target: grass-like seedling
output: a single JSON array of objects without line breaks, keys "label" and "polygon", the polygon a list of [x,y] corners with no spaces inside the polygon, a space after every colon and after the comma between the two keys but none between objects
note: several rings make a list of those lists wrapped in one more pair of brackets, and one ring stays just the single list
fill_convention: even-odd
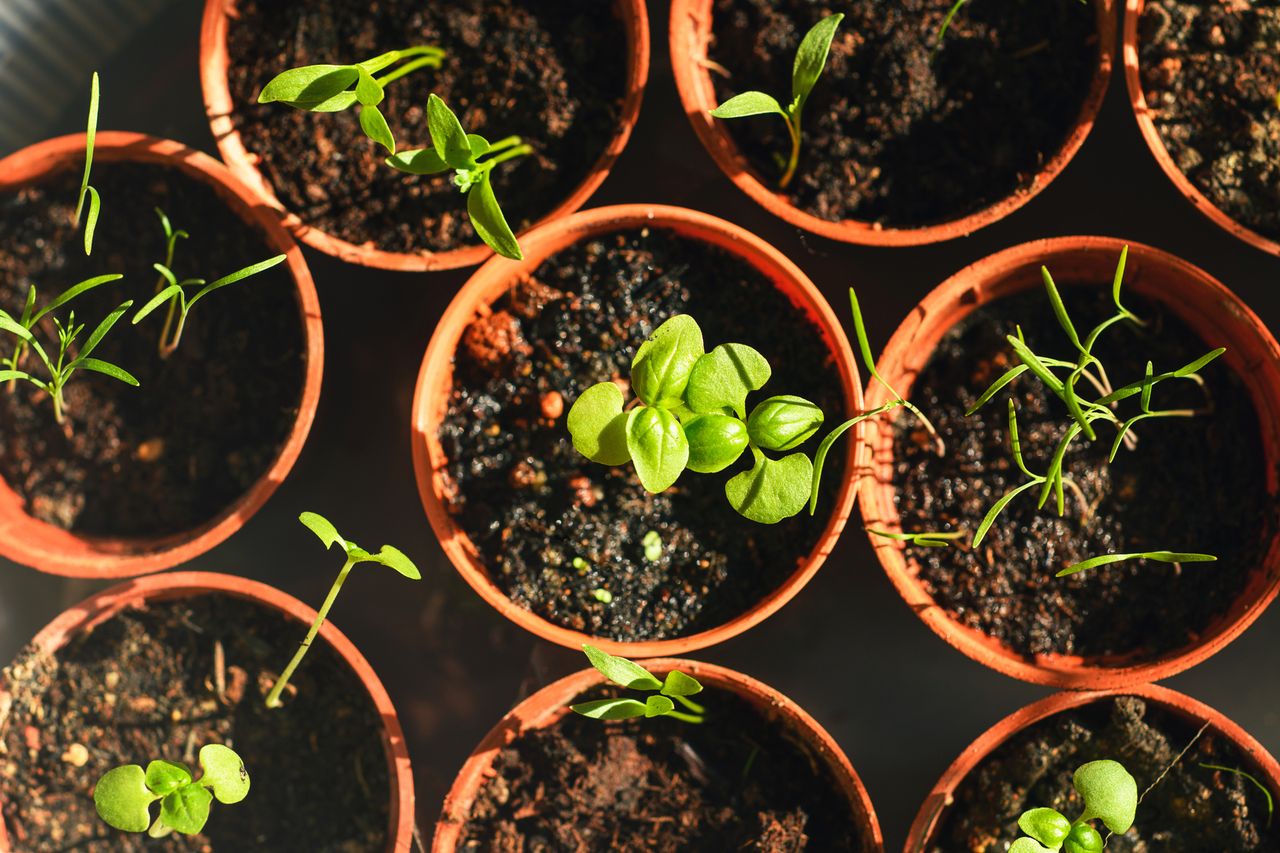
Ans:
[{"label": "grass-like seedling", "polygon": [[638,349],[631,365],[630,386],[637,396],[626,406],[622,392],[614,382],[602,382],[584,391],[571,408],[566,422],[576,449],[591,460],[608,465],[633,464],[643,487],[653,494],[671,487],[686,469],[699,473],[717,473],[731,466],[750,448],[754,464],[726,482],[725,495],[737,512],[755,522],[771,524],[799,513],[808,498],[814,466],[805,452],[793,452],[815,434],[823,422],[823,412],[810,401],[791,395],[773,396],[758,403],[747,414],[746,396],[764,386],[772,374],[767,358],[751,347],[736,343],[722,344],[706,353],[700,327],[692,317],[679,314],[663,323]]},{"label": "grass-like seedling", "polygon": [[[934,56],[941,46],[948,30],[961,8],[967,4],[970,0],[955,0],[954,4],[952,5],[939,28],[934,40]],[[1087,5],[1088,0],[1077,0],[1083,5]]]},{"label": "grass-like seedling", "polygon": [[1112,760],[1097,760],[1081,765],[1074,773],[1072,785],[1084,800],[1084,811],[1073,822],[1053,808],[1035,808],[1022,813],[1017,825],[1027,835],[1016,840],[1009,848],[1009,853],[1102,853],[1106,842],[1091,822],[1099,819],[1112,833],[1124,833],[1132,826],[1140,800],[1135,779],[1120,763]]},{"label": "grass-like seedling", "polygon": [[438,96],[430,94],[427,107],[428,129],[433,147],[404,151],[387,158],[387,164],[404,173],[416,175],[432,175],[453,170],[453,182],[467,197],[468,214],[474,228],[483,241],[501,255],[518,261],[523,258],[518,242],[507,223],[494,193],[491,176],[492,169],[501,163],[532,153],[533,148],[518,136],[509,136],[492,143],[483,137],[464,130],[458,118]]},{"label": "grass-like seedling", "polygon": [[[5,331],[17,338],[11,356],[7,359],[0,359],[0,366],[13,371],[20,371],[36,326],[45,316],[66,305],[77,297],[101,285],[120,280],[123,276],[119,274],[108,274],[94,277],[77,283],[56,297],[46,306],[37,310],[37,289],[35,285],[30,285],[22,314],[17,319],[0,308],[0,331]],[[9,389],[13,390],[17,377],[9,377]]]},{"label": "grass-like seedling", "polygon": [[314,112],[340,112],[358,104],[360,125],[366,136],[392,154],[396,153],[396,141],[379,106],[385,97],[385,86],[423,67],[439,68],[446,52],[435,46],[420,46],[399,50],[394,50],[353,65],[334,65],[324,64],[303,66],[285,71],[275,77],[263,89],[257,98],[260,104],[280,102],[299,109]]},{"label": "grass-like seedling", "polygon": [[[177,239],[190,237],[187,231],[174,229],[163,211],[156,209],[166,237],[166,258],[164,263],[156,263],[152,266],[160,275],[155,296],[144,305],[132,318],[134,326],[161,306],[169,306],[159,340],[159,355],[166,359],[177,350],[184,330],[189,312],[198,301],[210,293],[228,285],[239,282],[282,263],[287,255],[280,254],[248,266],[209,282],[202,278],[178,279],[172,268]],[[188,298],[187,288],[195,289],[196,293]]]},{"label": "grass-like seedling", "polygon": [[883,531],[869,527],[865,530],[873,535],[894,541],[903,541],[919,547],[946,547],[955,545],[957,540],[962,539],[965,535],[965,531],[941,532],[928,531],[908,533]]},{"label": "grass-like seedling", "polygon": [[[76,223],[84,225],[84,248],[86,256],[91,254],[101,203],[100,194],[89,183],[95,144],[99,107],[99,75],[94,71],[91,81],[90,103],[86,131],[85,164],[75,214]],[[86,200],[88,204],[86,211]]]},{"label": "grass-like seedling", "polygon": [[[230,805],[242,801],[249,792],[250,778],[242,760],[232,749],[219,744],[210,744],[201,748],[198,759],[202,772],[200,779],[193,779],[191,771],[185,764],[163,760],[150,761],[145,770],[139,765],[127,765],[114,768],[101,777],[94,788],[94,801],[100,818],[113,828],[128,832],[147,832],[150,837],[159,838],[175,832],[188,835],[199,833],[208,821],[212,799]],[[161,805],[158,815],[152,820],[149,807],[158,800]]]},{"label": "grass-like seedling", "polygon": [[362,563],[377,563],[392,569],[405,577],[415,580],[421,580],[420,571],[408,557],[392,546],[385,545],[376,553],[371,553],[341,537],[335,527],[327,520],[316,513],[304,512],[299,517],[299,521],[316,535],[328,550],[335,544],[340,545],[345,554],[345,562],[301,645],[267,696],[265,705],[269,708],[277,708],[281,705],[280,696],[312,643],[331,609],[339,592],[353,567]]},{"label": "grass-like seedling", "polygon": [[1211,770],[1223,772],[1240,777],[1253,785],[1256,789],[1260,791],[1265,799],[1267,810],[1266,828],[1270,829],[1274,815],[1275,806],[1273,794],[1264,784],[1251,774],[1241,769],[1208,763],[1200,763],[1200,767]]},{"label": "grass-like seedling", "polygon": [[[701,723],[705,718],[705,707],[687,698],[702,691],[703,687],[694,677],[672,669],[664,680],[660,680],[641,666],[629,660],[606,653],[590,645],[584,645],[583,650],[592,666],[613,683],[625,688],[650,693],[643,702],[630,698],[620,698],[597,700],[571,705],[571,711],[590,718],[602,720],[618,720],[645,717],[669,716],[689,723]],[[678,702],[688,712],[675,710]]]},{"label": "grass-like seedling", "polygon": [[[1034,352],[1020,330],[1006,337],[1019,363],[1004,373],[982,393],[966,414],[973,414],[1018,378],[1029,372],[1064,403],[1072,421],[1059,442],[1043,475],[1033,474],[1023,460],[1017,432],[1016,413],[1013,401],[1009,401],[1009,435],[1014,461],[1028,480],[1005,493],[990,509],[976,531],[972,545],[977,548],[1001,512],[1020,494],[1039,487],[1038,508],[1042,508],[1055,495],[1058,515],[1065,513],[1065,487],[1071,487],[1083,506],[1086,517],[1090,510],[1083,496],[1063,471],[1066,455],[1073,442],[1082,435],[1091,442],[1099,439],[1095,424],[1109,424],[1117,430],[1107,458],[1113,461],[1122,445],[1135,446],[1135,423],[1150,419],[1195,416],[1203,412],[1197,409],[1152,409],[1152,389],[1167,380],[1182,379],[1205,385],[1198,372],[1225,352],[1224,348],[1214,349],[1178,369],[1157,374],[1149,361],[1143,379],[1114,389],[1105,366],[1093,351],[1104,332],[1122,323],[1142,326],[1146,323],[1122,305],[1121,294],[1128,252],[1127,245],[1121,252],[1112,283],[1112,300],[1116,310],[1082,338],[1071,320],[1050,271],[1042,266],[1042,277],[1055,317],[1077,354],[1075,360],[1053,358]],[[1212,555],[1160,551],[1137,554],[1110,554],[1081,561],[1059,572],[1060,576],[1130,559],[1144,558],[1167,562],[1207,562],[1215,559]],[[1125,418],[1118,413],[1117,403],[1138,397],[1139,411]],[[1099,395],[1091,400],[1076,388],[1082,379]],[[1054,371],[1068,371],[1063,377]]]},{"label": "grass-like seedling", "polygon": [[808,31],[800,43],[793,64],[791,100],[785,108],[773,96],[757,91],[743,92],[729,99],[710,112],[713,117],[727,119],[761,115],[779,115],[786,123],[791,143],[789,156],[778,155],[778,160],[784,171],[778,185],[784,189],[790,184],[796,170],[802,141],[801,113],[814,86],[824,70],[832,40],[844,14],[837,13],[821,20]]}]

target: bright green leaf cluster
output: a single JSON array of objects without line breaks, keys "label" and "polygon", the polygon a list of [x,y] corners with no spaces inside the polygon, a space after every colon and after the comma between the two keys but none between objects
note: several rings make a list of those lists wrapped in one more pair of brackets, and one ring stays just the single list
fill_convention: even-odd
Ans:
[{"label": "bright green leaf cluster", "polygon": [[[807,454],[794,451],[816,433],[823,421],[823,412],[810,401],[791,395],[769,397],[747,412],[746,396],[764,386],[772,375],[768,362],[757,350],[739,343],[722,344],[706,353],[700,327],[692,317],[680,314],[664,322],[637,351],[631,366],[631,387],[637,397],[627,406],[620,388],[613,382],[600,383],[584,391],[571,408],[566,422],[576,449],[591,460],[612,466],[631,461],[644,488],[656,494],[672,486],[686,469],[699,473],[718,473],[736,462],[749,447],[753,466],[731,478],[725,485],[727,499],[742,516],[769,525],[799,513],[808,498],[814,468]],[[787,453],[778,459],[768,453]]]},{"label": "bright green leaf cluster", "polygon": [[1112,760],[1099,760],[1080,765],[1073,777],[1073,785],[1084,801],[1084,811],[1074,822],[1052,808],[1035,808],[1022,813],[1017,824],[1027,837],[1018,838],[1009,848],[1009,853],[1102,853],[1106,842],[1090,822],[1099,819],[1112,833],[1125,833],[1133,824],[1139,799],[1136,781],[1120,763]]},{"label": "bright green leaf cluster", "polygon": [[[628,689],[651,693],[644,702],[628,698],[595,700],[572,705],[571,710],[589,718],[603,720],[618,720],[642,717],[668,716],[690,723],[701,723],[705,716],[705,707],[687,698],[702,691],[702,686],[695,678],[673,669],[661,681],[641,666],[627,659],[610,655],[590,645],[584,645],[583,650],[593,667],[613,683]],[[676,710],[676,702],[684,707],[688,713]]]},{"label": "bright green leaf cluster", "polygon": [[791,143],[790,154],[786,157],[783,174],[778,185],[784,189],[788,186],[796,170],[802,141],[801,113],[814,86],[824,70],[832,40],[844,14],[837,13],[821,20],[808,31],[798,47],[793,66],[791,100],[785,108],[772,96],[758,91],[743,92],[727,100],[709,113],[715,118],[726,119],[763,115],[779,115],[786,123]]},{"label": "bright green leaf cluster", "polygon": [[[230,805],[242,801],[249,792],[250,778],[243,762],[234,751],[224,745],[208,744],[200,750],[198,759],[203,773],[198,780],[193,778],[190,769],[182,763],[159,760],[150,761],[145,770],[137,764],[113,768],[101,777],[94,789],[94,801],[100,818],[115,829],[128,832],[147,832],[150,837],[159,838],[175,832],[191,835],[201,831],[208,820],[212,799]],[[149,807],[158,800],[161,805],[159,814],[152,820]]]},{"label": "bright green leaf cluster", "polygon": [[298,520],[316,535],[327,549],[336,544],[340,546],[347,558],[300,647],[279,678],[266,698],[266,705],[270,708],[281,707],[280,696],[323,624],[352,568],[360,563],[376,563],[387,567],[412,580],[421,580],[421,574],[415,564],[402,552],[386,544],[376,553],[372,553],[343,538],[330,521],[315,513],[303,511]]}]

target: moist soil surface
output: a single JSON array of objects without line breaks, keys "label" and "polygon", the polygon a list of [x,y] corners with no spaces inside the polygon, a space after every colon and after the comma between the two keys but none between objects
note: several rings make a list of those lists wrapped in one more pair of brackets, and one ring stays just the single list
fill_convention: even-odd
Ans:
[{"label": "moist soil surface", "polygon": [[[870,840],[859,838],[855,815],[827,762],[778,721],[768,719],[743,700],[725,691],[709,690],[697,697],[710,713],[703,725],[662,718],[606,723],[571,714],[552,727],[525,732],[496,756],[492,775],[478,793],[459,843],[460,850],[673,851],[683,850],[832,851],[872,851]],[[620,695],[610,689],[597,689],[576,701]]]},{"label": "moist soil surface", "polygon": [[441,69],[423,68],[387,86],[381,109],[402,149],[430,147],[425,108],[429,92],[437,94],[453,109],[466,129],[494,141],[517,134],[535,147],[535,153],[495,168],[494,187],[508,222],[516,232],[548,214],[586,178],[617,132],[627,85],[627,37],[619,18],[603,0],[453,0],[444,4],[413,0],[317,0],[305,3],[241,0],[228,28],[229,80],[235,127],[282,204],[308,225],[348,241],[394,252],[442,251],[479,243],[465,214],[466,200],[446,176],[418,177],[401,174],[384,164],[385,152],[364,137],[355,110],[315,115],[280,104],[257,105],[257,96],[265,84],[282,71],[306,64],[353,64],[395,49],[434,44],[448,52]]},{"label": "moist soil surface", "polygon": [[[867,221],[894,228],[919,227],[957,219],[1031,187],[1039,170],[1065,144],[1089,92],[1099,50],[1093,4],[1028,0],[990,0],[966,5],[955,17],[935,57],[935,39],[953,0],[880,0],[835,4],[821,0],[715,0],[709,58],[729,74],[710,73],[719,102],[753,88],[788,102],[795,51],[808,28],[833,11],[845,12],[824,71],[802,113],[803,140],[797,173],[785,191],[791,204],[821,219]],[[724,121],[725,128],[764,185],[776,189],[790,145],[784,120],[776,115]]]},{"label": "moist soil surface", "polygon": [[[215,190],[178,171],[157,165],[96,163],[91,180],[104,199],[92,256],[86,258],[73,218],[80,174],[68,171],[0,199],[0,307],[19,317],[31,282],[37,286],[41,307],[76,282],[107,273],[124,274],[124,279],[98,287],[55,312],[64,323],[73,307],[83,343],[98,323],[127,298],[135,302],[93,354],[131,372],[141,383],[137,388],[95,373],[80,370],[64,387],[67,427],[57,425],[49,395],[27,382],[0,392],[0,475],[35,518],[86,536],[152,537],[189,531],[217,517],[269,470],[291,432],[300,402],[306,367],[305,337],[296,291],[284,264],[204,297],[191,311],[178,350],[166,360],[157,355],[164,308],[132,327],[133,313],[155,294],[157,275],[150,265],[165,260],[165,238],[154,208],[164,209],[174,226],[192,234],[178,243],[172,264],[179,277],[214,279],[275,254],[262,234],[228,209]],[[59,338],[48,315],[34,331],[55,357]],[[23,365],[44,378],[43,365],[29,352]]]},{"label": "moist soil surface", "polygon": [[116,832],[98,819],[92,797],[93,784],[111,767],[160,759],[184,762],[198,774],[197,752],[208,743],[221,743],[239,752],[251,777],[250,795],[238,805],[214,804],[203,834],[171,837],[165,849],[199,851],[303,850],[366,853],[386,846],[390,789],[379,712],[354,672],[326,642],[313,645],[285,692],[285,707],[267,711],[263,698],[304,635],[307,627],[263,606],[220,594],[204,594],[125,611],[87,633],[79,634],[53,657],[28,646],[3,674],[13,704],[0,710],[0,790],[8,832],[18,851],[139,851],[156,849],[145,835]]},{"label": "moist soil surface", "polygon": [[[1148,659],[1191,643],[1243,591],[1269,540],[1275,500],[1268,495],[1258,415],[1240,378],[1220,359],[1203,370],[1204,390],[1191,381],[1167,381],[1153,389],[1153,410],[1212,407],[1212,412],[1189,418],[1155,418],[1134,425],[1139,440],[1133,449],[1121,448],[1112,464],[1105,463],[1116,430],[1101,424],[1097,442],[1076,439],[1063,467],[1093,509],[1086,521],[1079,498],[1068,487],[1064,517],[1057,517],[1052,497],[1044,511],[1037,511],[1038,487],[1019,495],[1003,510],[979,548],[908,548],[927,590],[953,617],[1025,654],[1128,655]],[[975,530],[1001,495],[1028,480],[1013,463],[1008,440],[1008,398],[1016,400],[1022,453],[1030,471],[1043,474],[1071,420],[1064,405],[1031,376],[1020,377],[970,418],[963,415],[989,385],[1018,361],[1004,338],[1020,323],[1030,347],[1038,354],[1066,359],[1074,354],[1040,287],[985,305],[945,335],[909,394],[935,424],[948,446],[941,459],[914,417],[895,420],[895,498],[904,531]],[[1124,303],[1149,324],[1143,330],[1125,322],[1103,334],[1095,350],[1115,387],[1142,380],[1148,358],[1158,372],[1178,369],[1225,341],[1205,342],[1174,317],[1130,294]],[[1158,550],[1214,554],[1218,562],[1177,565],[1147,561],[1122,562],[1057,579],[1055,572],[1091,556]],[[1063,294],[1077,329],[1086,330],[1114,312],[1109,286],[1065,289]],[[1141,411],[1136,399],[1119,404],[1123,418]],[[1099,396],[1083,381],[1090,400]]]},{"label": "moist soil surface", "polygon": [[[1084,808],[1070,781],[1076,768],[1090,760],[1118,760],[1134,776],[1140,793],[1148,789],[1171,764],[1173,769],[1140,801],[1135,824],[1127,833],[1110,837],[1106,849],[1112,853],[1186,853],[1272,851],[1280,848],[1280,833],[1268,826],[1266,794],[1238,774],[1203,768],[1206,763],[1243,770],[1262,780],[1261,771],[1230,740],[1211,727],[1196,739],[1201,723],[1193,723],[1137,696],[1121,696],[1058,713],[1011,737],[968,774],[954,792],[955,802],[942,816],[928,849],[932,853],[1003,853],[1018,835],[1017,821],[1023,810],[1048,806],[1074,820]],[[1175,764],[1178,754],[1191,743],[1191,748]],[[1100,821],[1093,825],[1105,834]]]},{"label": "moist soil surface", "polygon": [[[620,641],[665,639],[708,629],[746,612],[793,574],[822,534],[843,466],[843,450],[828,461],[822,503],[814,518],[805,513],[768,527],[737,516],[724,495],[724,482],[750,464],[743,459],[715,476],[685,472],[673,488],[656,496],[643,490],[630,465],[610,467],[590,462],[573,448],[564,420],[579,392],[597,383],[629,376],[634,351],[666,319],[685,312],[699,321],[708,348],[727,341],[750,344],[768,357],[774,376],[748,400],[748,407],[774,394],[795,394],[817,403],[832,422],[846,411],[839,373],[817,327],[752,266],[718,248],[658,228],[620,232],[578,243],[552,256],[493,305],[493,313],[468,327],[455,358],[454,390],[439,435],[447,460],[445,488],[455,519],[475,544],[495,583],[515,602],[556,624]],[[661,536],[662,554],[648,561],[642,539],[652,530]],[[595,591],[607,590],[612,601],[600,602]]]},{"label": "moist soil surface", "polygon": [[1228,3],[1205,0],[1147,0],[1140,20],[1139,41],[1142,87],[1155,125],[1175,164],[1214,205],[1238,222],[1267,237],[1280,240],[1280,57],[1280,5],[1273,0]]}]

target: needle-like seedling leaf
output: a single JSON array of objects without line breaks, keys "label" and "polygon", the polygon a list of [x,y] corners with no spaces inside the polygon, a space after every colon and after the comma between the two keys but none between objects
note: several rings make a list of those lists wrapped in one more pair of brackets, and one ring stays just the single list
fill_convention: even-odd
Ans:
[{"label": "needle-like seedling leaf", "polygon": [[[593,719],[616,720],[644,717],[670,716],[685,722],[701,723],[705,716],[705,708],[687,698],[702,691],[702,685],[691,676],[673,669],[662,682],[641,666],[627,659],[609,654],[593,646],[584,644],[583,650],[593,667],[611,682],[628,689],[649,693],[644,701],[625,697],[590,701],[570,705],[574,712]],[[689,712],[676,711],[676,702]]]},{"label": "needle-like seedling leaf", "polygon": [[[202,831],[208,819],[213,797],[226,804],[240,803],[249,793],[250,779],[243,762],[233,750],[219,744],[208,744],[200,750],[201,777],[195,780],[185,764],[163,760],[150,761],[145,771],[138,765],[127,765],[111,769],[99,779],[94,790],[95,805],[100,818],[111,827],[125,832],[146,832],[152,837],[164,837],[172,832],[193,835]],[[152,819],[151,804],[160,801],[160,812]]]},{"label": "needle-like seedling leaf", "polygon": [[[95,145],[100,99],[98,73],[94,72],[91,79],[91,90],[87,124],[86,128],[85,163],[75,214],[76,224],[84,223],[84,249],[86,255],[90,255],[100,211],[100,197],[98,191],[89,184]],[[88,204],[86,213],[86,200]]]},{"label": "needle-like seedling leaf", "polygon": [[1266,828],[1270,829],[1274,814],[1275,808],[1274,798],[1271,791],[1253,775],[1239,768],[1232,768],[1221,765],[1206,763],[1200,763],[1201,767],[1212,770],[1224,772],[1240,777],[1253,785],[1264,796],[1267,809]]},{"label": "needle-like seedling leaf", "polygon": [[1057,572],[1056,577],[1063,577],[1102,566],[1131,560],[1144,559],[1167,563],[1208,562],[1216,561],[1218,557],[1208,554],[1162,551],[1151,551],[1147,552],[1106,554],[1094,557],[1075,563]]},{"label": "needle-like seedling leaf", "polygon": [[[941,46],[947,33],[955,18],[963,6],[967,4],[970,0],[955,0],[945,17],[934,38],[934,43],[933,56],[936,57],[937,51]],[[1087,4],[1088,0],[1078,0],[1083,4]],[[1010,853],[1021,853],[1011,848]]]}]

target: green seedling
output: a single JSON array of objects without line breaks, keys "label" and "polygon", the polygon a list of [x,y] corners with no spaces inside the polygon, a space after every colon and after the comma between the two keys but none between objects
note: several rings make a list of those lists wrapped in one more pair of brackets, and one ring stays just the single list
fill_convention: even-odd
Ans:
[{"label": "green seedling", "polygon": [[1256,789],[1260,791],[1265,799],[1267,810],[1266,829],[1270,829],[1272,822],[1275,808],[1273,795],[1269,789],[1253,775],[1239,768],[1232,768],[1220,765],[1207,763],[1200,763],[1201,768],[1223,772],[1239,777],[1252,784]]},{"label": "green seedling", "polygon": [[[30,285],[22,314],[17,318],[0,309],[0,330],[10,333],[17,339],[11,356],[7,359],[0,359],[0,366],[13,371],[20,371],[35,328],[41,319],[67,304],[77,297],[101,285],[120,280],[123,276],[118,273],[94,277],[77,283],[56,297],[42,309],[37,310],[37,289],[35,285]],[[9,379],[10,392],[15,388],[16,376]]]},{"label": "green seedling", "polygon": [[772,96],[758,91],[743,92],[729,99],[710,112],[714,118],[729,119],[761,115],[779,115],[786,124],[791,144],[790,153],[785,159],[779,155],[780,165],[786,163],[778,185],[785,190],[796,172],[802,141],[801,114],[813,88],[823,72],[835,33],[844,15],[839,13],[823,18],[809,30],[800,43],[793,64],[791,100],[785,108]]},{"label": "green seedling", "polygon": [[[677,670],[670,670],[664,680],[660,680],[641,666],[627,659],[610,655],[590,645],[583,644],[583,650],[592,666],[613,683],[628,689],[650,693],[644,702],[630,698],[620,698],[597,700],[571,705],[571,710],[581,715],[597,720],[618,720],[645,717],[669,716],[688,723],[701,723],[705,718],[705,707],[687,698],[701,692],[703,687],[695,678]],[[688,712],[675,710],[677,702]]]},{"label": "green seedling", "polygon": [[394,50],[353,65],[309,65],[288,70],[276,76],[263,89],[258,98],[260,104],[280,102],[298,109],[314,112],[340,112],[358,104],[361,129],[369,139],[382,146],[391,154],[396,153],[396,141],[379,106],[385,98],[385,86],[423,67],[439,68],[446,52],[434,46],[421,46],[399,50]]},{"label": "green seedling", "polygon": [[768,362],[757,350],[743,344],[727,343],[706,352],[700,327],[692,317],[680,314],[666,321],[638,348],[631,365],[630,386],[637,396],[628,404],[616,383],[603,381],[580,394],[566,420],[575,448],[587,458],[608,465],[633,464],[643,488],[654,494],[672,487],[686,469],[699,473],[717,473],[734,464],[749,448],[753,467],[734,475],[725,485],[726,497],[737,512],[755,522],[772,524],[799,513],[808,498],[814,467],[805,452],[793,452],[815,434],[823,422],[823,412],[810,401],[791,395],[768,397],[746,412],[747,395],[765,386],[772,373]]},{"label": "green seedling", "polygon": [[340,590],[354,566],[363,563],[376,563],[387,567],[412,580],[421,580],[420,571],[408,557],[392,546],[385,545],[376,553],[371,553],[342,538],[330,522],[316,513],[304,512],[299,516],[299,521],[316,535],[327,549],[338,543],[345,555],[345,562],[301,645],[267,696],[265,705],[269,708],[277,708],[281,706],[280,696],[315,638],[332,607]]},{"label": "green seedling", "polygon": [[[218,744],[208,744],[199,751],[199,760],[202,776],[193,780],[191,770],[182,763],[159,760],[150,761],[145,770],[139,765],[127,765],[114,768],[101,777],[94,788],[94,801],[100,818],[113,828],[127,832],[147,832],[150,837],[159,838],[175,832],[191,835],[200,833],[208,820],[212,799],[230,805],[242,801],[249,792],[250,778],[243,762],[232,749]],[[161,805],[159,813],[152,819],[149,807],[158,800]]]},{"label": "green seedling", "polygon": [[966,535],[964,531],[944,532],[921,532],[911,533],[883,531],[869,527],[865,530],[872,535],[893,541],[903,541],[919,547],[945,547],[952,546]]},{"label": "green seedling", "polygon": [[1079,767],[1073,777],[1073,786],[1084,800],[1084,811],[1073,822],[1053,808],[1035,808],[1022,813],[1017,824],[1026,835],[1013,842],[1008,853],[1102,853],[1106,842],[1091,822],[1099,819],[1111,833],[1124,833],[1132,826],[1140,800],[1135,779],[1120,763],[1110,760],[1090,761]]},{"label": "green seedling", "polygon": [[664,551],[664,547],[661,536],[657,531],[651,530],[644,535],[641,543],[644,550],[644,556],[647,561],[652,562],[656,562],[661,558]]},{"label": "green seedling", "polygon": [[[967,4],[970,0],[956,0],[956,2],[952,5],[939,28],[934,41],[934,56],[942,44],[947,32],[956,16],[960,12],[961,8]],[[1088,0],[1077,0],[1083,5],[1087,5]]]},{"label": "green seedling", "polygon": [[[189,312],[200,299],[221,288],[244,280],[278,265],[286,259],[286,255],[280,254],[243,268],[210,282],[202,278],[187,278],[180,281],[172,270],[173,260],[177,239],[190,237],[186,231],[173,229],[168,217],[158,208],[157,213],[166,237],[166,259],[164,263],[156,263],[152,266],[159,274],[156,294],[133,317],[131,324],[135,325],[163,305],[168,306],[158,345],[161,358],[168,358],[178,349]],[[188,298],[187,288],[195,289],[195,293]]]},{"label": "green seedling", "polygon": [[[89,184],[97,129],[99,106],[99,76],[96,71],[92,74],[90,103],[86,131],[85,164],[74,218],[78,227],[83,221],[84,229],[84,248],[86,256],[91,254],[94,236],[100,211],[101,201],[98,191]],[[86,211],[86,200],[88,204]]]},{"label": "green seedling", "polygon": [[457,117],[437,95],[430,94],[427,107],[428,129],[433,147],[399,152],[388,158],[387,164],[404,173],[416,175],[430,175],[453,171],[453,182],[467,197],[467,209],[472,224],[480,238],[500,255],[517,260],[523,258],[518,242],[508,225],[494,193],[491,175],[493,168],[504,162],[532,153],[533,148],[518,136],[509,136],[492,143],[480,135],[465,132]]}]

